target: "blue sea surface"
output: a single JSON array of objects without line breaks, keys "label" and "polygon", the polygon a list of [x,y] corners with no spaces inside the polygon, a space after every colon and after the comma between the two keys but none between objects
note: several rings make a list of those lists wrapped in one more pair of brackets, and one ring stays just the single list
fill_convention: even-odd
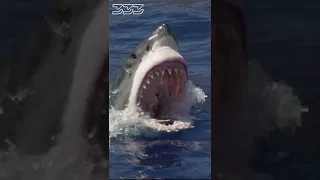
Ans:
[{"label": "blue sea surface", "polygon": [[144,5],[145,12],[141,15],[112,15],[112,2],[110,3],[109,30],[109,34],[110,78],[113,78],[123,64],[126,57],[134,48],[146,38],[160,25],[164,23],[169,24],[175,35],[182,54],[187,62],[189,73],[189,79],[196,86],[202,89],[208,97],[205,103],[192,108],[190,115],[196,118],[195,123],[195,128],[176,133],[170,133],[151,138],[141,137],[133,137],[126,141],[119,138],[111,142],[111,147],[109,156],[110,160],[109,170],[110,174],[110,179],[131,178],[138,178],[182,179],[211,179],[211,133],[210,96],[211,88],[210,84],[211,34],[210,23],[211,19],[210,10],[210,0],[205,1],[187,1],[182,4],[167,3],[160,1],[149,1]]}]

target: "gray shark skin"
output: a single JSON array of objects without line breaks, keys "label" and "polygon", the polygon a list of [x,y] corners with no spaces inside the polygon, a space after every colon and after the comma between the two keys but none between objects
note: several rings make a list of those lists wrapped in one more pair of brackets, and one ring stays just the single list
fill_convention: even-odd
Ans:
[{"label": "gray shark skin", "polygon": [[[159,119],[164,116],[169,116],[173,113],[162,107],[164,106],[169,106],[175,102],[168,100],[169,97],[178,101],[182,101],[185,100],[187,76],[187,67],[185,62],[179,51],[177,43],[173,33],[169,26],[166,24],[162,24],[146,39],[133,50],[126,59],[124,64],[118,76],[110,83],[109,90],[109,105],[118,110],[124,110],[126,107],[134,111],[138,110],[149,113],[154,118]],[[158,87],[153,89],[152,86]]]}]

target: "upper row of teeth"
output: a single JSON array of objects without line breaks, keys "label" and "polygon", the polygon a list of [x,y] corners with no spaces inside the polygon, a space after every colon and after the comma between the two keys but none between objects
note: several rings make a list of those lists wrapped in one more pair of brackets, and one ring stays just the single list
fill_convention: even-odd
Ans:
[{"label": "upper row of teeth", "polygon": [[[159,73],[159,71],[153,73],[152,71],[149,75],[149,76],[152,80],[154,77],[154,73],[156,76],[160,76],[160,73],[161,71],[161,75],[164,75],[165,70],[167,70],[169,73],[170,76],[172,74],[172,70],[173,71],[177,74],[179,73],[181,75],[185,75],[184,70],[180,69],[173,68],[173,70],[172,69],[161,69],[161,70]],[[148,77],[146,80],[146,84],[143,84],[142,87],[143,89],[147,89],[147,86],[145,85],[150,84],[150,81]]]},{"label": "upper row of teeth", "polygon": [[[173,70],[177,75],[179,73],[181,75],[185,75],[185,74],[184,70],[180,69],[172,68],[174,69],[163,69],[162,68],[160,72],[159,71],[153,73],[152,71],[149,75],[149,76],[152,80],[155,76],[156,74],[156,76],[160,76],[160,73],[161,71],[161,75],[164,75],[165,71],[166,70],[167,70],[170,76],[172,73]],[[150,80],[148,79],[146,79],[146,83],[149,84],[150,84]],[[143,85],[143,88],[146,89],[146,85]]]},{"label": "upper row of teeth", "polygon": [[154,78],[154,75],[155,74],[157,76],[159,76],[161,71],[161,75],[163,75],[164,75],[165,71],[166,70],[168,71],[169,75],[171,75],[173,71],[177,74],[179,73],[180,74],[184,74],[184,70],[180,69],[172,68],[174,69],[162,69],[161,69],[160,73],[159,71],[155,72],[154,74],[153,73],[150,73],[149,77],[150,76],[152,78]]}]

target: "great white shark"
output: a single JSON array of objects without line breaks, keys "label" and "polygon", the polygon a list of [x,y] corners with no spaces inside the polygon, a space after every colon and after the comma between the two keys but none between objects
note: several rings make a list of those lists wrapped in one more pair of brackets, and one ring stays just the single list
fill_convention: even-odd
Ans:
[{"label": "great white shark", "polygon": [[[192,127],[188,115],[188,106],[185,105],[186,101],[187,93],[188,69],[185,61],[183,57],[180,53],[179,48],[172,30],[167,24],[162,24],[146,39],[135,48],[127,57],[118,75],[110,84],[109,89],[109,106],[121,111],[126,108],[132,112],[138,112],[151,118],[152,123],[151,127],[161,130],[172,131],[177,131],[181,129]],[[172,126],[178,120],[183,120],[184,124],[177,126]]]}]

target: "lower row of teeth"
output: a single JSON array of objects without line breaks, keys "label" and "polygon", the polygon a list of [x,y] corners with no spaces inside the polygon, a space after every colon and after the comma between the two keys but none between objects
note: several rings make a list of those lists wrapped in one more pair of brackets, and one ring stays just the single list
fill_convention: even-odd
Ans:
[{"label": "lower row of teeth", "polygon": [[175,121],[174,124],[170,125],[167,125],[161,124],[155,120],[147,120],[149,121],[145,122],[148,126],[159,131],[173,132],[177,132],[186,129],[194,128],[190,122],[187,122]]}]

